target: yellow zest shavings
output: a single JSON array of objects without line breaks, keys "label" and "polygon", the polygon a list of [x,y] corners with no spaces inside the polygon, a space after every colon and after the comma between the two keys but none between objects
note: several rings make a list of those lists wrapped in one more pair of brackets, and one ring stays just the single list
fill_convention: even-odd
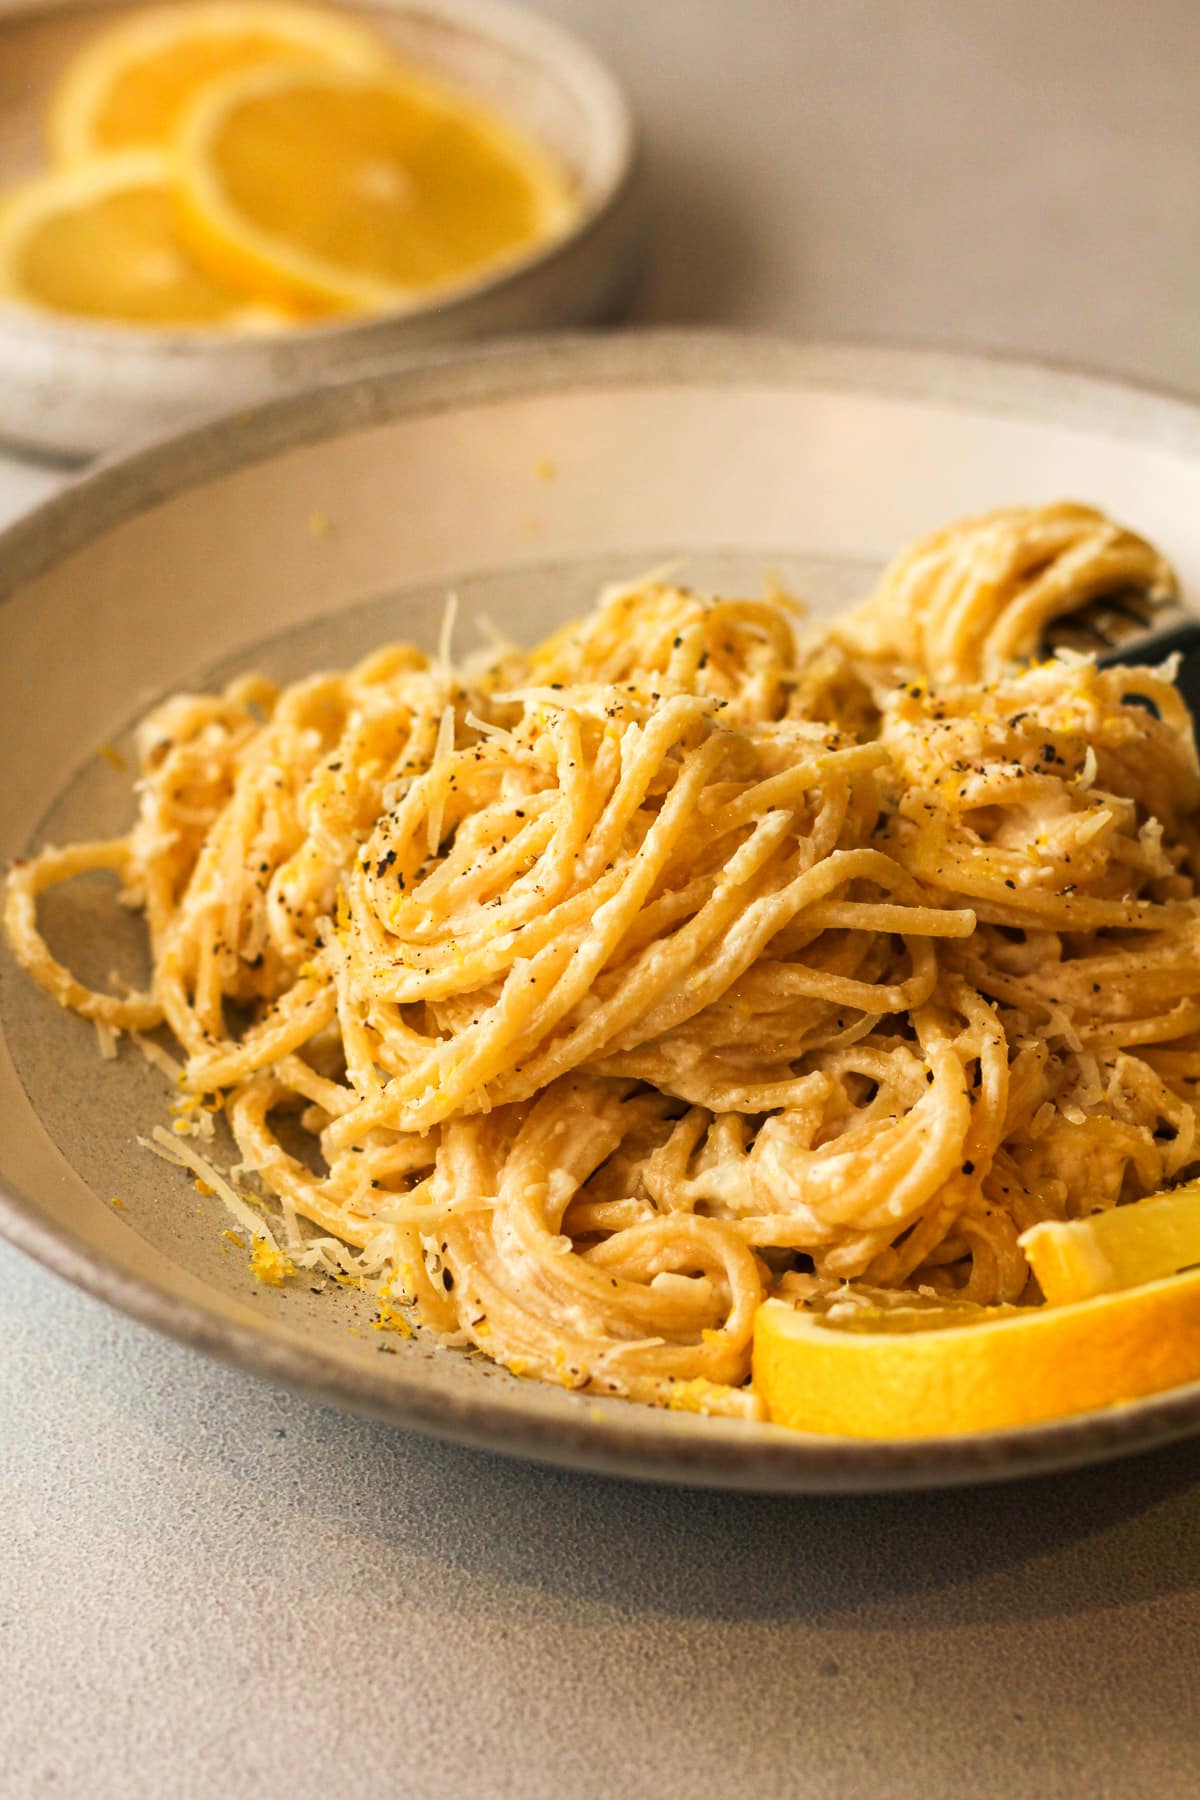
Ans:
[{"label": "yellow zest shavings", "polygon": [[256,1236],[250,1255],[250,1267],[256,1279],[265,1285],[280,1287],[288,1279],[297,1275],[296,1266],[286,1254],[263,1238]]},{"label": "yellow zest shavings", "polygon": [[412,1328],[410,1322],[402,1312],[385,1301],[381,1301],[377,1317],[371,1321],[372,1330],[381,1332],[387,1330],[394,1331],[405,1338],[412,1337]]},{"label": "yellow zest shavings", "polygon": [[170,1110],[175,1116],[172,1122],[172,1129],[177,1136],[196,1136],[211,1137],[212,1131],[207,1119],[202,1120],[200,1114],[213,1115],[224,1107],[224,1096],[219,1092],[214,1093],[211,1099],[207,1100],[202,1092],[186,1092],[170,1103]]},{"label": "yellow zest shavings", "polygon": [[372,1329],[379,1332],[391,1330],[406,1338],[412,1337],[412,1328],[408,1319],[391,1301],[396,1274],[394,1273],[381,1283],[377,1291],[378,1307],[378,1316],[370,1322]]},{"label": "yellow zest shavings", "polygon": [[714,1382],[702,1376],[687,1380],[676,1380],[671,1383],[667,1403],[669,1409],[704,1414],[725,1411],[732,1391],[726,1384]]},{"label": "yellow zest shavings", "polygon": [[122,1211],[126,1209],[126,1204],[124,1200],[118,1196],[113,1196],[110,1200],[110,1205],[114,1208]]},{"label": "yellow zest shavings", "polygon": [[108,742],[99,746],[98,753],[114,770],[123,771],[127,768],[126,759],[116,747]]}]

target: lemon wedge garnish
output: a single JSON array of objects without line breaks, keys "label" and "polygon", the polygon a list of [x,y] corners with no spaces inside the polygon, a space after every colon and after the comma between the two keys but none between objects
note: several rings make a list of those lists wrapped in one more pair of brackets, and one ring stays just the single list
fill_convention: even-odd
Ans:
[{"label": "lemon wedge garnish", "polygon": [[178,233],[168,167],[156,152],[133,152],[35,178],[6,195],[0,215],[0,297],[30,307],[67,315],[162,327],[220,327],[226,329],[270,329],[289,322],[286,314],[273,304],[256,304],[195,263]]},{"label": "lemon wedge garnish", "polygon": [[264,289],[291,303],[349,310],[376,310],[413,304],[513,261],[558,231],[574,209],[570,185],[555,163],[533,140],[466,98],[416,75],[384,79],[332,70],[275,69],[233,78],[204,91],[181,126],[177,144],[185,222],[196,251],[230,279]]},{"label": "lemon wedge garnish", "polygon": [[1038,1223],[1023,1234],[1019,1241],[1049,1303],[1054,1306],[1124,1289],[1170,1275],[1200,1263],[1200,1182],[1191,1182],[1175,1190],[1116,1207],[1077,1221]]},{"label": "lemon wedge garnish", "polygon": [[757,1312],[754,1336],[753,1381],[772,1421],[801,1431],[866,1438],[916,1438],[1028,1425],[1139,1398],[1200,1377],[1200,1271],[1065,1306],[932,1309],[839,1308],[823,1313],[770,1299]]},{"label": "lemon wedge garnish", "polygon": [[50,100],[46,129],[52,159],[59,164],[75,164],[97,154],[139,147],[166,147],[185,108],[209,82],[268,63],[283,61],[366,69],[386,67],[390,59],[381,41],[362,25],[328,9],[259,0],[191,6],[160,6],[128,15],[93,37],[67,66]]}]

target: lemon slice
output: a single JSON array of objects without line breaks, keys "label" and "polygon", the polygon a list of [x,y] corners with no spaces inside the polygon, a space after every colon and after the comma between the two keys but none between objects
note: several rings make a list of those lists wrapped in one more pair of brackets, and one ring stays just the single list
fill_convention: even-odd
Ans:
[{"label": "lemon slice", "polygon": [[567,178],[535,142],[475,103],[416,75],[386,80],[330,70],[281,69],[251,73],[205,91],[185,120],[177,140],[186,220],[195,249],[232,278],[264,287],[291,301],[357,311],[403,307],[504,265],[559,230],[573,210]]},{"label": "lemon slice", "polygon": [[1200,1276],[1198,1271],[1062,1307],[948,1309],[944,1312],[870,1308],[822,1313],[768,1300],[756,1316],[753,1356],[754,1385],[774,1422],[802,1431],[866,1438],[909,1438],[964,1433],[1031,1424],[1139,1398],[1200,1377]]},{"label": "lemon slice", "polygon": [[46,129],[52,159],[59,164],[77,163],[97,155],[134,147],[166,147],[185,108],[205,85],[230,74],[279,60],[356,68],[384,68],[390,60],[382,43],[368,29],[330,10],[266,0],[160,7],[134,13],[97,34],[67,66],[50,101]]},{"label": "lemon slice", "polygon": [[10,301],[62,314],[165,327],[273,328],[290,322],[276,306],[254,304],[195,264],[178,236],[168,166],[154,152],[134,152],[36,178],[7,194],[0,215],[0,295]]},{"label": "lemon slice", "polygon": [[1125,1289],[1200,1264],[1200,1183],[1193,1182],[1168,1193],[1152,1196],[1071,1223],[1044,1222],[1030,1228],[1020,1238],[1021,1245],[1050,1305],[1059,1305]]}]

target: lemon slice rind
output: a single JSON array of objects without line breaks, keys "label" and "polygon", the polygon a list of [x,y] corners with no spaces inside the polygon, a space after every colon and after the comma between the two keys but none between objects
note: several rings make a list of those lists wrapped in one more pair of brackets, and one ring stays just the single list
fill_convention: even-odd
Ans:
[{"label": "lemon slice rind", "polygon": [[878,1312],[872,1320],[860,1314],[848,1330],[834,1320],[776,1299],[765,1302],[756,1316],[752,1379],[772,1421],[803,1432],[873,1439],[907,1439],[971,1433],[1032,1425],[1140,1399],[1200,1377],[1200,1272],[1191,1272],[1070,1305],[981,1310],[975,1323],[915,1329],[910,1314]]},{"label": "lemon slice rind", "polygon": [[1192,1182],[1169,1192],[1121,1205],[1073,1222],[1042,1222],[1025,1231],[1019,1241],[1050,1305],[1070,1303],[1164,1278],[1200,1263],[1200,1182]]},{"label": "lemon slice rind", "polygon": [[270,302],[230,291],[228,311],[191,322],[177,317],[132,319],[85,309],[76,310],[51,302],[23,279],[24,258],[36,234],[57,216],[140,189],[169,194],[172,177],[170,163],[157,151],[131,151],[93,160],[82,167],[44,172],[8,192],[0,209],[0,302],[47,319],[121,330],[138,329],[261,333],[278,329],[295,320],[288,312]]},{"label": "lemon slice rind", "polygon": [[[101,121],[117,82],[131,70],[154,57],[208,39],[229,39],[257,35],[278,38],[280,59],[299,52],[332,66],[378,71],[392,65],[386,48],[367,27],[329,8],[291,4],[286,0],[208,0],[207,4],[188,6],[157,6],[122,18],[90,39],[66,67],[51,96],[44,125],[51,162],[59,166],[74,166],[100,154],[116,154],[119,148],[102,142]],[[152,147],[165,148],[169,133]]]}]

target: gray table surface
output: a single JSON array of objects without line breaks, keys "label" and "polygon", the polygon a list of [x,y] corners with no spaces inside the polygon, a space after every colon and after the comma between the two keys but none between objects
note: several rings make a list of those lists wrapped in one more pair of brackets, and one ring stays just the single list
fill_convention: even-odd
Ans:
[{"label": "gray table surface", "polygon": [[[1200,1443],[1085,1474],[949,1495],[786,1502],[651,1489],[544,1471],[425,1441],[322,1409],[167,1344],[0,1248],[0,1790],[6,1795],[334,1796],[370,1791],[420,1796],[1037,1795],[1192,1796],[1200,1786],[1196,1653],[1200,1614]],[[1189,0],[1094,4],[779,0],[558,0],[544,9],[585,31],[630,83],[645,123],[657,232],[638,316],[1002,349],[1100,366],[1200,392],[1199,12]],[[0,463],[0,515],[14,515],[54,478]]]}]

